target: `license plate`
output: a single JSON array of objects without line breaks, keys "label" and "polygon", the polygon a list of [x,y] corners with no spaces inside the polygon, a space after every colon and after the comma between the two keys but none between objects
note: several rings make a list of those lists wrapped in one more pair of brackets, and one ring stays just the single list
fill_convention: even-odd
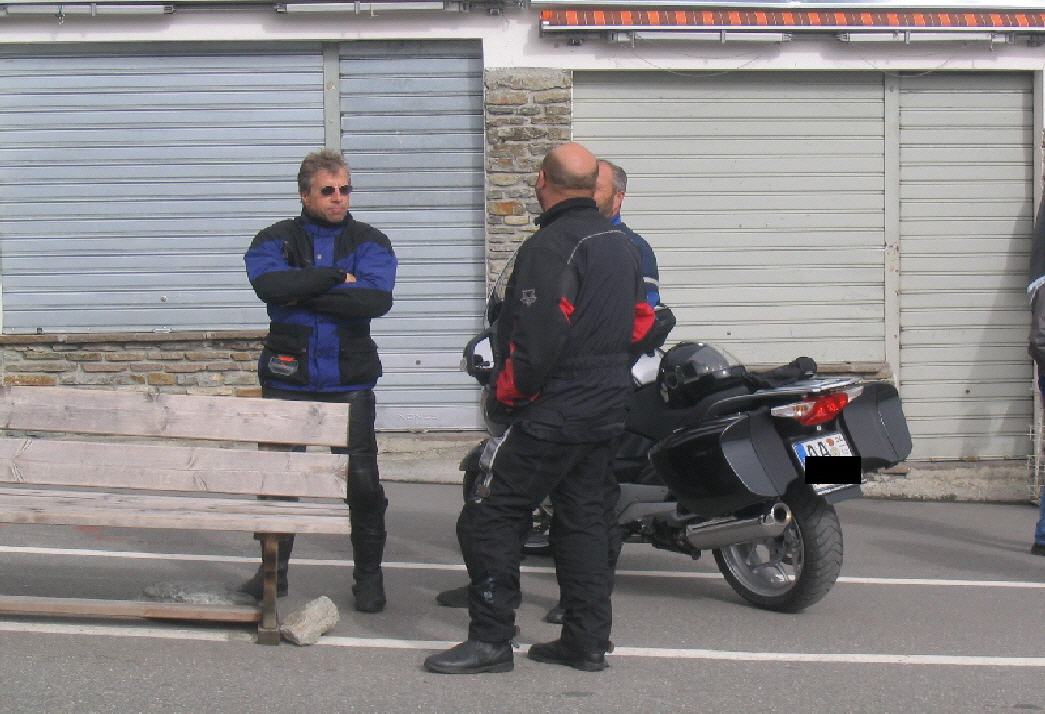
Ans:
[{"label": "license plate", "polygon": [[807,456],[850,456],[854,455],[842,433],[832,433],[814,439],[801,441],[792,443],[792,447],[803,467]]}]

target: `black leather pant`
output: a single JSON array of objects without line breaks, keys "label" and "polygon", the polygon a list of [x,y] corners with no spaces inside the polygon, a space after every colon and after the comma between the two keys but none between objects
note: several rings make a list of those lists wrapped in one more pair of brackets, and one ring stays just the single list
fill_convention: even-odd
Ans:
[{"label": "black leather pant", "polygon": [[[311,401],[349,404],[348,447],[332,447],[331,452],[349,455],[346,501],[349,505],[356,564],[361,566],[360,559],[369,567],[379,566],[381,557],[379,544],[383,546],[385,538],[385,512],[387,508],[387,499],[379,477],[378,460],[378,446],[375,431],[375,397],[372,389],[357,390],[344,392],[300,392],[262,387],[262,397],[296,401]],[[305,447],[291,447],[302,451]]]},{"label": "black leather pant", "polygon": [[496,449],[490,468],[488,484],[481,476],[476,493],[464,504],[459,532],[470,541],[461,543],[471,581],[469,589],[469,639],[497,643],[510,641],[514,633],[514,609],[519,597],[519,563],[523,544],[532,524],[532,510],[548,495],[557,518],[553,550],[561,596],[565,611],[561,640],[580,652],[603,651],[609,638],[612,618],[610,596],[612,574],[608,560],[609,537],[606,519],[607,479],[614,441],[583,444],[563,444],[538,440],[513,426]]}]

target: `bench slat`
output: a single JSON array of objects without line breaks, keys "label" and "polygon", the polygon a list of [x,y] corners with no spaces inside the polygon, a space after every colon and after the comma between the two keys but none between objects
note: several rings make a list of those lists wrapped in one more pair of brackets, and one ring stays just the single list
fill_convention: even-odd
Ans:
[{"label": "bench slat", "polygon": [[302,503],[246,499],[180,496],[163,496],[85,491],[40,490],[14,487],[0,487],[0,522],[150,528],[196,529],[280,533],[298,533],[343,535],[351,533],[347,505],[343,503]]},{"label": "bench slat", "polygon": [[63,598],[16,596],[0,596],[0,612],[16,612],[26,614],[49,614],[75,616],[98,616],[187,619],[195,620],[252,623],[261,621],[261,610],[260,606],[224,605],[201,605],[185,603],[168,603],[141,601],[109,600],[80,598]]},{"label": "bench slat", "polygon": [[216,441],[262,442],[323,446],[347,446],[348,406],[344,404],[286,401],[274,399],[159,394],[58,387],[13,387],[0,388],[0,428],[35,431],[198,439]]},{"label": "bench slat", "polygon": [[325,453],[297,453],[189,446],[68,441],[63,440],[0,438],[0,483],[149,489],[165,491],[191,491],[333,498],[346,498],[345,478],[348,456]]}]

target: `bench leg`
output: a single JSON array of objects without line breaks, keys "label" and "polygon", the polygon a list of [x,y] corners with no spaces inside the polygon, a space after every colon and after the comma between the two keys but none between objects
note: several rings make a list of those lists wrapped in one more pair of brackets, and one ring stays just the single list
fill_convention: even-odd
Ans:
[{"label": "bench leg", "polygon": [[257,640],[259,644],[274,645],[280,644],[281,639],[280,626],[276,606],[276,592],[278,547],[281,535],[263,532],[260,536],[262,551],[263,588],[261,620],[258,629],[258,636]]}]

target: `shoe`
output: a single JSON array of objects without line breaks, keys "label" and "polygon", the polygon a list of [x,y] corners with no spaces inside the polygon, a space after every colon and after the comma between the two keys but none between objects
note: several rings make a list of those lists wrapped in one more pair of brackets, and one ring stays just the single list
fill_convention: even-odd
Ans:
[{"label": "shoe", "polygon": [[556,605],[548,611],[542,619],[548,623],[561,625],[563,623],[564,609],[560,605]]},{"label": "shoe", "polygon": [[499,673],[512,671],[514,667],[514,656],[510,643],[495,644],[474,640],[467,640],[445,651],[428,657],[424,662],[424,668],[431,672],[453,674]]},{"label": "shoe", "polygon": [[368,613],[378,613],[384,609],[386,604],[386,597],[383,587],[383,578],[380,570],[375,573],[361,573],[357,572],[354,576],[355,580],[352,590],[355,600],[354,606],[357,611]]},{"label": "shoe", "polygon": [[[284,597],[288,595],[289,589],[289,564],[295,540],[295,536],[291,535],[279,540],[277,549],[276,578],[276,597]],[[260,565],[255,574],[235,589],[240,592],[246,593],[260,602],[263,598],[264,570]]]},{"label": "shoe", "polygon": [[601,652],[582,653],[572,649],[560,639],[552,642],[532,645],[526,655],[529,659],[544,663],[569,666],[582,671],[595,672],[604,670],[608,665],[605,660],[605,654]]},{"label": "shoe", "polygon": [[[237,587],[237,591],[247,594],[259,601],[263,599],[263,590],[264,576],[263,569],[259,568],[255,574],[248,580]],[[277,597],[283,597],[287,596],[289,591],[288,574],[286,571],[277,571],[276,588],[276,593]]]},{"label": "shoe", "polygon": [[469,605],[468,602],[468,585],[443,591],[437,594],[436,599],[437,604],[448,608],[467,609]]},{"label": "shoe", "polygon": [[1045,556],[1045,544],[1035,542],[1030,549],[1030,553],[1032,554]]},{"label": "shoe", "polygon": [[[466,609],[469,607],[468,598],[468,585],[444,591],[437,594],[436,599],[437,604],[449,608]],[[511,602],[512,609],[518,609],[521,603],[521,592]]]}]

